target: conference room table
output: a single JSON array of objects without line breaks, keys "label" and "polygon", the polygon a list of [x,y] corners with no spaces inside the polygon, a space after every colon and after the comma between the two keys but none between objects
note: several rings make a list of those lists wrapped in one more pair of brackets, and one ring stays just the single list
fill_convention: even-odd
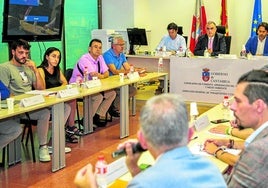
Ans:
[{"label": "conference room table", "polygon": [[[129,136],[129,118],[128,95],[128,86],[135,83],[145,81],[156,78],[160,77],[164,77],[165,81],[165,92],[167,92],[167,73],[147,73],[145,76],[131,80],[126,78],[121,83],[118,75],[108,77],[108,78],[100,80],[101,84],[100,86],[89,88],[76,88],[80,91],[76,94],[67,96],[68,97],[58,97],[58,95],[49,95],[44,97],[45,101],[44,102],[26,107],[22,107],[20,104],[16,104],[13,110],[1,109],[0,118],[1,120],[7,118],[23,115],[24,113],[33,111],[38,110],[44,108],[51,108],[51,112],[52,116],[51,120],[52,126],[52,147],[53,151],[52,156],[52,173],[65,167],[65,150],[64,109],[64,102],[72,100],[83,97],[84,99],[84,130],[86,134],[93,132],[93,126],[91,110],[92,110],[91,103],[91,95],[120,87],[120,133],[119,137],[122,138]],[[67,86],[61,86],[45,90],[44,89],[44,93],[57,93],[61,91],[67,90]],[[20,101],[26,98],[37,95],[33,93],[34,94],[27,94],[19,95],[14,97],[16,101]],[[78,86],[73,85],[74,88]]]}]

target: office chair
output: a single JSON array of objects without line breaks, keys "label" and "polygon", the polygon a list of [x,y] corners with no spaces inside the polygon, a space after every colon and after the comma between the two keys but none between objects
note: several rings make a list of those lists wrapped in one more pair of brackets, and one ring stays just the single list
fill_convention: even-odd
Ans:
[{"label": "office chair", "polygon": [[33,161],[34,162],[36,162],[35,151],[34,146],[34,142],[33,135],[32,126],[37,126],[37,122],[39,121],[35,120],[32,120],[27,112],[25,113],[26,117],[25,118],[21,118],[20,120],[20,124],[24,124],[24,126],[22,134],[21,142],[23,142],[26,130],[27,130],[27,134],[26,141],[25,145],[27,146],[29,138],[30,138],[31,146]]},{"label": "office chair", "polygon": [[182,26],[178,26],[178,29],[177,34],[178,34],[184,37],[185,39],[186,45],[187,47],[188,37],[189,36],[184,36],[183,33],[183,27]]},{"label": "office chair", "polygon": [[[83,123],[83,119],[81,118],[80,117],[78,105],[79,102],[82,102],[83,104],[83,98],[77,98],[76,100],[76,104],[77,118],[76,123],[77,121],[79,130],[82,130]],[[69,81],[72,75],[73,69],[69,68],[71,69],[67,69],[65,72],[65,77],[68,83],[69,83]]]},{"label": "office chair", "polygon": [[[225,36],[226,48],[226,54],[230,54],[231,39],[231,36]],[[224,26],[218,25],[220,26],[216,26],[217,30],[217,32],[222,34],[225,35],[226,33],[226,27]]]}]

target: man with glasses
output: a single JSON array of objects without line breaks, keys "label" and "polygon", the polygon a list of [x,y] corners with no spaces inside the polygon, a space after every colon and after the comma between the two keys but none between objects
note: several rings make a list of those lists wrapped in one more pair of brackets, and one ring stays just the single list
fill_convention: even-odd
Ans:
[{"label": "man with glasses", "polygon": [[211,56],[217,56],[220,54],[226,54],[226,44],[224,35],[221,34],[216,32],[217,30],[215,22],[211,21],[208,21],[206,25],[206,33],[205,35],[201,35],[198,39],[198,41],[195,47],[194,54],[194,55],[199,56],[204,56],[204,53],[206,49]]},{"label": "man with glasses", "polygon": [[[109,69],[110,76],[111,75],[119,75],[119,73],[124,73],[125,75],[130,72],[130,66],[123,52],[124,50],[125,41],[121,35],[115,35],[112,39],[111,44],[111,48],[104,53],[103,56],[106,63]],[[118,89],[116,89],[117,96],[116,97],[114,103],[110,109],[109,112],[111,111],[118,110],[119,109],[120,99],[120,90]],[[130,86],[129,89],[129,97],[133,97],[136,93],[136,88],[132,86]]]}]

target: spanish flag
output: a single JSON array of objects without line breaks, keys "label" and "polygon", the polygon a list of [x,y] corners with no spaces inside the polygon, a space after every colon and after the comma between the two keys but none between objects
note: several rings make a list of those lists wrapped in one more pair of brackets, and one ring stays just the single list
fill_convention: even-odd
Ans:
[{"label": "spanish flag", "polygon": [[230,35],[229,34],[228,25],[227,8],[227,0],[222,0],[221,5],[222,8],[221,13],[221,25],[224,26],[225,26],[226,32],[226,36]]}]

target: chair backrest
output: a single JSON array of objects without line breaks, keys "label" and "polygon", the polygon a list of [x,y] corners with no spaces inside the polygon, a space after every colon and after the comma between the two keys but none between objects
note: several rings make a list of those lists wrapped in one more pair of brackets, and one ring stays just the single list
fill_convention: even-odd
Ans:
[{"label": "chair backrest", "polygon": [[226,54],[230,54],[231,40],[231,36],[225,36],[226,48]]},{"label": "chair backrest", "polygon": [[69,82],[70,79],[72,75],[73,71],[73,69],[69,68],[71,69],[67,69],[65,72],[65,77],[68,82]]},{"label": "chair backrest", "polygon": [[224,26],[218,25],[220,26],[216,26],[217,30],[217,32],[222,34],[225,35],[226,33],[226,27]]}]

